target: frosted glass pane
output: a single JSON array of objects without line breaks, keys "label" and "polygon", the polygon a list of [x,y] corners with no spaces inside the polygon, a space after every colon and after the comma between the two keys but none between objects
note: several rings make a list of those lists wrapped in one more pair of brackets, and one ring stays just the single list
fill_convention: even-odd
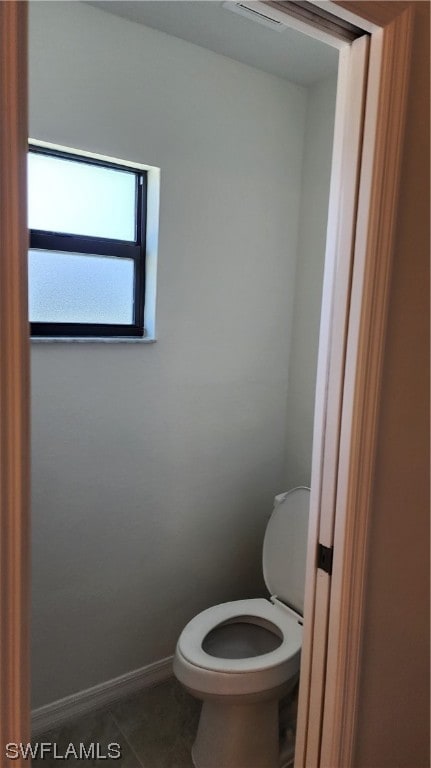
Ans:
[{"label": "frosted glass pane", "polygon": [[30,322],[92,323],[129,325],[133,322],[134,284],[134,263],[132,259],[30,250],[29,255],[29,306]]},{"label": "frosted glass pane", "polygon": [[136,175],[131,173],[30,152],[28,158],[28,196],[29,228],[88,236],[93,236],[125,240],[135,240],[136,224]]}]

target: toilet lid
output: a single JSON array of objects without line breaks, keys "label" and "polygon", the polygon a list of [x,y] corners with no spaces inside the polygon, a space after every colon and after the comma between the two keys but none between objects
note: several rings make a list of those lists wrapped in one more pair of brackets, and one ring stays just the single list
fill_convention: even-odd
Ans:
[{"label": "toilet lid", "polygon": [[266,584],[271,596],[275,596],[301,614],[303,615],[309,507],[310,489],[303,487],[299,487],[275,497],[274,509],[266,529],[263,546],[263,573]]}]

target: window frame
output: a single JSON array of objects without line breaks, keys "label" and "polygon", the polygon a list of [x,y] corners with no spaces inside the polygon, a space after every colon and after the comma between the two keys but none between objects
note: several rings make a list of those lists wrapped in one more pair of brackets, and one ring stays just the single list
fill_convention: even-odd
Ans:
[{"label": "window frame", "polygon": [[29,229],[29,249],[67,253],[109,256],[132,259],[134,264],[133,322],[129,324],[45,322],[30,322],[31,338],[143,338],[145,334],[144,324],[146,253],[148,172],[143,169],[96,157],[38,145],[29,142],[28,153],[40,154],[125,172],[135,175],[136,193],[135,198],[136,232],[134,240],[123,240],[93,236],[78,235],[50,230]]}]

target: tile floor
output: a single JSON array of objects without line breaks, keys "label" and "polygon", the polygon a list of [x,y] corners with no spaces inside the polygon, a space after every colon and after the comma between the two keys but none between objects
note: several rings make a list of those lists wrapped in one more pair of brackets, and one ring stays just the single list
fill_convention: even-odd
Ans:
[{"label": "tile floor", "polygon": [[110,766],[117,768],[192,768],[190,752],[197,728],[200,709],[200,703],[188,695],[174,679],[136,694],[105,709],[75,721],[49,733],[38,734],[34,741],[56,743],[58,753],[64,755],[68,744],[72,743],[77,747],[80,742],[87,744],[98,741],[101,745],[101,755],[107,755],[109,743],[116,742],[121,745],[121,759],[86,759],[78,760],[71,756],[66,760],[59,760],[52,757],[32,760],[32,765],[42,768],[57,768],[61,765],[75,765],[79,768],[100,768]]},{"label": "tile floor", "polygon": [[[87,746],[93,743],[100,744],[100,754],[107,756],[109,744],[114,742],[121,745],[121,759],[98,758],[78,759],[72,756],[62,760],[47,757],[32,760],[32,765],[41,768],[58,768],[62,765],[80,768],[154,768],[193,768],[191,757],[191,747],[195,737],[200,711],[200,703],[185,692],[174,678],[166,682],[145,690],[95,713],[76,720],[62,727],[43,734],[37,734],[33,741],[56,744],[58,754],[65,756],[67,747],[71,742],[77,750],[81,742]],[[281,765],[285,768],[292,765],[296,715],[297,691],[285,700],[284,713],[280,718]]]}]

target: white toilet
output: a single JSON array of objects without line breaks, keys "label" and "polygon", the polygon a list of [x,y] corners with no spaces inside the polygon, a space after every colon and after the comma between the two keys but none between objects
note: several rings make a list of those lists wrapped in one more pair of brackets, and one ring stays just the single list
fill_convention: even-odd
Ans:
[{"label": "white toilet", "polygon": [[195,768],[279,768],[278,703],[295,685],[299,676],[309,503],[309,488],[300,487],[275,497],[274,508],[266,529],[263,546],[263,575],[271,596],[269,600],[263,598],[240,600],[214,606],[200,613],[186,625],[178,640],[174,661],[174,672],[177,678],[192,695],[203,701],[198,731],[192,751]]}]

